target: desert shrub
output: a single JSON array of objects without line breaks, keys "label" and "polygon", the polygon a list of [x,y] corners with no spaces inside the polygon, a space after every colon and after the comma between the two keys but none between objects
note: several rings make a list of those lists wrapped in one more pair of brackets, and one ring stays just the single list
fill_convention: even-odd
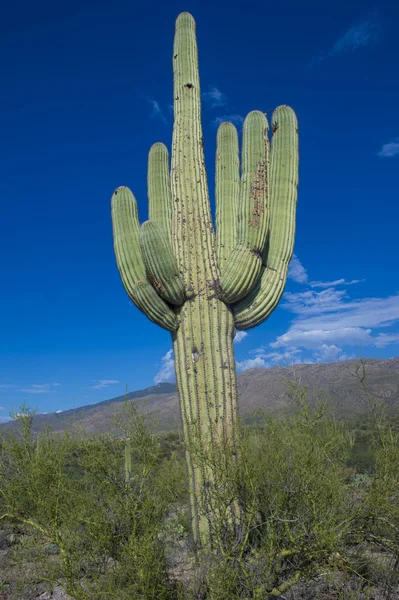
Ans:
[{"label": "desert shrub", "polygon": [[[24,406],[18,415],[21,431],[0,437],[0,515],[8,527],[13,527],[15,557],[36,564],[36,580],[62,585],[75,599],[117,598],[122,599],[209,600],[317,597],[334,593],[337,598],[399,597],[399,455],[398,432],[385,414],[383,405],[365,393],[368,419],[354,427],[336,420],[326,399],[310,405],[306,389],[294,382],[290,384],[291,410],[283,417],[259,411],[251,426],[242,426],[236,448],[216,444],[207,454],[192,441],[193,460],[220,474],[219,484],[204,490],[212,516],[213,547],[197,553],[191,537],[184,450],[178,433],[156,436],[132,403],[127,402],[116,419],[120,435],[103,434],[95,436],[52,435],[49,431],[35,438],[32,433],[33,413]],[[351,462],[356,436],[361,431],[369,457],[367,470]],[[174,568],[179,560],[187,566],[183,584]],[[129,439],[130,456],[129,469],[125,468],[125,449]]]},{"label": "desert shrub", "polygon": [[[67,434],[61,436],[41,435],[38,445],[31,432],[31,413],[24,411],[18,417],[22,426],[22,435],[12,434],[3,439],[0,482],[0,502],[3,519],[26,526],[33,541],[29,551],[19,552],[22,559],[35,560],[39,578],[52,583],[61,583],[69,594],[78,599],[101,598],[175,598],[176,587],[168,577],[163,542],[159,533],[165,516],[172,505],[184,477],[183,471],[174,465],[174,458],[160,462],[161,451],[158,437],[146,430],[142,418],[132,406],[127,405],[121,420],[124,434],[133,440],[131,481],[125,482],[123,459],[124,452],[121,442],[108,435],[76,439]],[[70,477],[70,465],[75,460],[74,477]],[[48,561],[49,547],[57,559]]]}]

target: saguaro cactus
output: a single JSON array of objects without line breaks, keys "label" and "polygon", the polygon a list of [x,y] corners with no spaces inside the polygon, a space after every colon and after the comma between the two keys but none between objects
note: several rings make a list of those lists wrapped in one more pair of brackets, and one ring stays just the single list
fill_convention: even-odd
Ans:
[{"label": "saguaro cactus", "polygon": [[210,543],[212,527],[212,515],[206,503],[206,492],[217,482],[218,474],[196,460],[190,451],[191,433],[196,430],[201,448],[208,451],[218,443],[234,443],[237,425],[236,375],[233,342],[236,329],[246,330],[263,322],[276,307],[284,289],[287,271],[293,249],[298,177],[298,141],[296,116],[289,106],[278,106],[272,117],[272,141],[270,150],[268,123],[265,113],[253,111],[244,120],[241,166],[241,175],[237,131],[232,123],[220,124],[217,135],[216,181],[216,236],[212,222],[204,158],[195,21],[189,13],[183,13],[177,18],[173,54],[174,84],[174,118],[171,171],[166,147],[158,142],[150,149],[148,167],[149,220],[140,229],[136,200],[127,187],[116,188],[112,198],[112,214],[116,259],[123,283],[130,298],[151,320],[172,333],[176,374],[186,446],[193,531],[195,539],[201,544]]}]

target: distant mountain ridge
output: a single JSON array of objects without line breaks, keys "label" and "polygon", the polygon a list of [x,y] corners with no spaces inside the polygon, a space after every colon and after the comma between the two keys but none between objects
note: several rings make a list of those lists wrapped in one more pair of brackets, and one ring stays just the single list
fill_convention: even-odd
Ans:
[{"label": "distant mountain ridge", "polygon": [[[347,418],[360,416],[368,410],[360,386],[354,374],[358,359],[336,363],[304,364],[282,367],[251,369],[237,376],[240,415],[245,420],[250,420],[256,409],[262,409],[266,412],[276,412],[289,408],[290,400],[287,386],[284,380],[298,380],[302,386],[307,386],[310,400],[314,401],[319,392],[329,397],[338,417]],[[125,399],[135,400],[138,409],[154,417],[157,423],[157,428],[162,431],[177,430],[181,425],[180,412],[176,384],[161,383],[145,389],[136,391],[94,404],[57,413],[35,416],[33,428],[36,432],[49,425],[53,431],[63,431],[70,428],[74,422],[89,433],[99,433],[111,430],[114,412],[122,406]],[[365,359],[368,390],[383,400],[390,415],[399,419],[399,357],[385,360],[375,359]],[[10,430],[18,426],[14,421],[0,425],[0,430]]]}]

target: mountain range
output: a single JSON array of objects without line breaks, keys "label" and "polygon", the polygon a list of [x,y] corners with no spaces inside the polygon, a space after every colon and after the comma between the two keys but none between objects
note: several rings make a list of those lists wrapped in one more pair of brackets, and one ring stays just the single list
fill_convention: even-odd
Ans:
[{"label": "mountain range", "polygon": [[[290,410],[291,402],[288,382],[297,382],[300,388],[306,387],[309,399],[313,404],[317,398],[327,398],[339,419],[361,419],[368,411],[361,385],[356,375],[356,366],[361,364],[359,360],[351,360],[341,362],[317,364],[301,364],[283,367],[249,369],[237,376],[239,413],[244,423],[256,419],[256,410],[260,409],[268,413],[282,412]],[[57,413],[35,415],[33,422],[33,430],[37,432],[49,426],[52,431],[61,432],[71,428],[74,423],[88,433],[94,434],[112,430],[114,413],[122,407],[126,399],[133,400],[138,409],[151,417],[151,422],[159,431],[166,432],[180,429],[181,423],[178,396],[175,383],[161,383],[142,390],[133,392],[98,403]],[[399,419],[399,357],[385,360],[369,359],[364,360],[367,388],[372,397],[383,400],[389,415],[395,419]],[[14,430],[18,425],[14,420],[0,426],[0,430]]]}]

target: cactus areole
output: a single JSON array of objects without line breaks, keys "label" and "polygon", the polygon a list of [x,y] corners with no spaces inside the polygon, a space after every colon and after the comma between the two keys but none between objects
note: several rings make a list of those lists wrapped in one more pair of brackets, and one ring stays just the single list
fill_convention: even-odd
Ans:
[{"label": "cactus areole", "polygon": [[215,486],[219,476],[209,465],[201,462],[191,450],[192,433],[196,432],[197,447],[210,451],[218,444],[233,445],[237,431],[237,396],[235,363],[233,342],[236,330],[245,330],[261,324],[277,306],[283,291],[293,250],[298,179],[298,132],[296,114],[287,106],[280,106],[273,112],[270,137],[267,116],[261,111],[250,112],[244,121],[241,160],[239,156],[238,135],[235,126],[227,122],[220,124],[217,134],[216,177],[216,233],[212,222],[202,136],[200,93],[195,21],[188,12],[177,17],[173,53],[174,91],[174,119],[171,167],[167,147],[157,142],[149,151],[148,173],[149,220],[140,227],[136,199],[127,187],[117,188],[112,197],[112,215],[115,253],[121,278],[129,297],[152,321],[172,333],[176,375],[186,447],[193,534],[200,547],[212,543],[212,524],[214,515],[207,500],[207,492]]}]

